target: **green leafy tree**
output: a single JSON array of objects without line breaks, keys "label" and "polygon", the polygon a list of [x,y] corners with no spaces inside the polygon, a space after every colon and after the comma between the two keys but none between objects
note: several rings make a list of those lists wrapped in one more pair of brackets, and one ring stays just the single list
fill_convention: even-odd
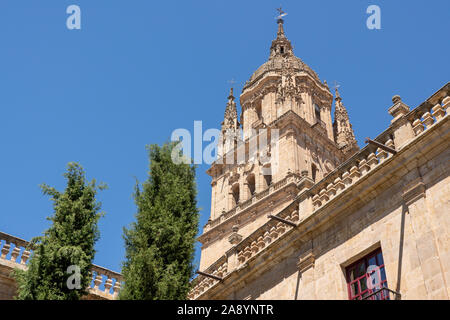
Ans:
[{"label": "green leafy tree", "polygon": [[54,215],[48,218],[53,224],[45,231],[43,236],[35,238],[31,241],[34,252],[27,270],[15,270],[15,275],[18,285],[17,299],[26,300],[77,300],[86,294],[91,281],[90,270],[95,253],[94,246],[99,237],[99,233],[97,224],[99,219],[104,213],[100,212],[101,203],[96,201],[97,191],[106,188],[102,184],[97,186],[95,180],[86,182],[84,169],[77,163],[69,163],[67,171],[64,175],[67,181],[66,189],[62,193],[53,188],[46,185],[41,185],[44,194],[50,196],[53,203]]},{"label": "green leafy tree", "polygon": [[199,214],[196,199],[195,166],[188,163],[177,164],[172,161],[171,154],[177,151],[176,143],[167,143],[162,146],[155,145],[147,146],[150,162],[149,178],[140,186],[137,182],[134,197],[137,207],[136,220],[129,229],[124,228],[124,236],[126,251],[126,257],[122,271],[124,279],[124,285],[119,294],[120,299],[141,300],[171,300],[186,299],[190,286],[190,279],[193,275],[194,244],[198,226]]}]

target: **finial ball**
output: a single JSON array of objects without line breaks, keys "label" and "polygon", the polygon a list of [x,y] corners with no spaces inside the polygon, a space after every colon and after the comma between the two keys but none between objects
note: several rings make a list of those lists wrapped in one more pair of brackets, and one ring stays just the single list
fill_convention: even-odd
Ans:
[{"label": "finial ball", "polygon": [[392,99],[392,102],[395,103],[399,102],[401,101],[401,97],[398,95],[394,95]]}]

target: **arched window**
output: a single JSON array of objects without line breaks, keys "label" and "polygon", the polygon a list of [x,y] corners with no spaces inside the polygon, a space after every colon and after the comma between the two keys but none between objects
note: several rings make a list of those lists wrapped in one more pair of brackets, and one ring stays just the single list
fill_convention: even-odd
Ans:
[{"label": "arched window", "polygon": [[255,178],[254,174],[252,174],[248,176],[247,179],[248,188],[250,196],[253,196],[255,193]]},{"label": "arched window", "polygon": [[264,178],[266,187],[269,187],[272,183],[272,175],[264,175]]},{"label": "arched window", "polygon": [[320,113],[320,109],[318,105],[316,104],[314,104],[315,114],[316,119],[317,121],[321,120]]},{"label": "arched window", "polygon": [[239,190],[240,192],[239,188],[239,184],[235,184],[232,188],[233,204],[235,207],[239,202]]},{"label": "arched window", "polygon": [[261,103],[258,103],[255,108],[256,113],[258,118],[258,120],[262,120],[262,108]]},{"label": "arched window", "polygon": [[312,164],[312,179],[315,183],[316,182],[317,172],[318,170],[315,164]]}]

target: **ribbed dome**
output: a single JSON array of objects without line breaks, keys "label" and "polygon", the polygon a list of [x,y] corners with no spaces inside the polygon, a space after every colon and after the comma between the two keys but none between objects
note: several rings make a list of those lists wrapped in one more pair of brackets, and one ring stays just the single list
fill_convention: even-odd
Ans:
[{"label": "ribbed dome", "polygon": [[245,86],[246,87],[261,77],[266,73],[274,71],[280,71],[283,69],[291,69],[298,72],[302,71],[307,73],[311,76],[318,81],[320,81],[316,73],[298,57],[291,55],[293,56],[286,57],[280,56],[276,56],[270,59],[262,65],[255,71],[247,82]]},{"label": "ribbed dome", "polygon": [[315,72],[299,58],[294,55],[290,41],[285,37],[283,26],[283,19],[278,19],[278,27],[277,38],[272,41],[271,49],[269,60],[259,67],[245,84],[244,89],[249,86],[255,81],[263,77],[266,73],[275,71],[276,72],[280,72],[284,69],[290,69],[297,72],[305,72],[311,76],[316,80],[320,82],[319,78]]}]

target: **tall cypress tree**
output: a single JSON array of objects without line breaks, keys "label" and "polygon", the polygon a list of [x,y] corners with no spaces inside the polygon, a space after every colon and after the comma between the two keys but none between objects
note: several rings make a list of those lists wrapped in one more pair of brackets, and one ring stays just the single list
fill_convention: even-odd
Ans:
[{"label": "tall cypress tree", "polygon": [[124,235],[126,251],[126,260],[123,265],[124,285],[119,294],[121,299],[143,300],[186,299],[190,286],[189,281],[193,274],[194,243],[197,232],[199,216],[196,199],[195,166],[187,163],[176,164],[172,161],[171,154],[177,143],[166,143],[161,147],[154,145],[148,147],[150,163],[149,177],[141,187],[137,184],[135,190],[134,197],[137,207],[136,220],[129,229],[124,228]]},{"label": "tall cypress tree", "polygon": [[97,186],[95,180],[86,182],[84,169],[78,163],[69,163],[67,171],[64,175],[67,181],[67,186],[62,193],[53,188],[46,185],[41,185],[44,194],[50,196],[53,203],[54,215],[48,218],[53,224],[45,231],[43,236],[32,239],[34,252],[26,271],[14,270],[18,285],[18,292],[17,299],[56,300],[77,300],[86,294],[91,281],[90,270],[95,253],[94,246],[99,237],[99,233],[97,225],[99,218],[104,214],[99,212],[101,205],[96,199],[97,191],[105,188],[104,184]]}]

